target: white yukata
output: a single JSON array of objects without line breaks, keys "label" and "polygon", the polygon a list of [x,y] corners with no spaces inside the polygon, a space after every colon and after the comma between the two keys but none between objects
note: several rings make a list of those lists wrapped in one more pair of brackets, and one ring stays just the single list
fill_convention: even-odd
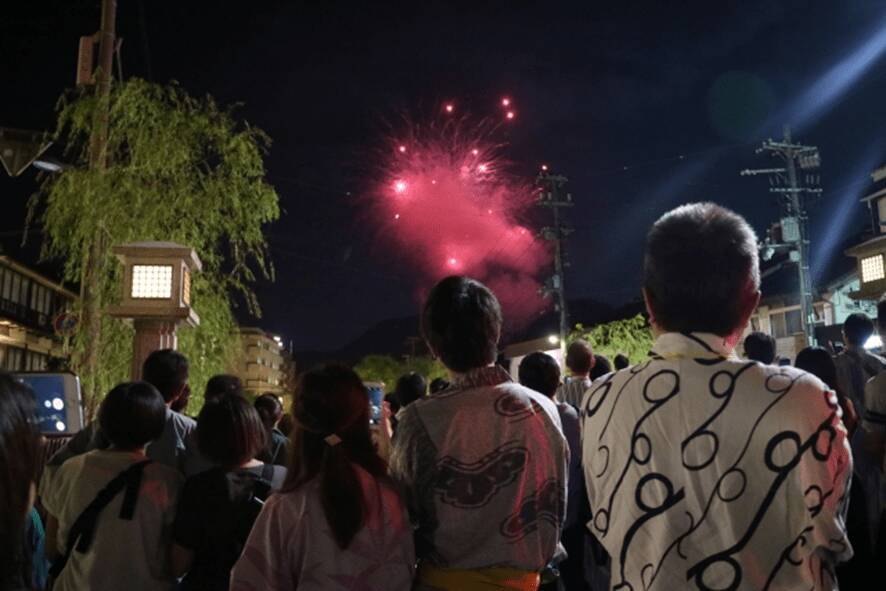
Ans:
[{"label": "white yukata", "polygon": [[590,527],[612,558],[611,588],[639,591],[668,591],[676,589],[787,590],[836,590],[834,565],[852,556],[844,521],[853,461],[835,395],[815,377],[793,368],[769,366],[736,358],[721,336],[669,333],[658,336],[648,362],[609,375],[589,389],[582,403],[583,461],[592,513]]},{"label": "white yukata", "polygon": [[320,496],[320,481],[316,479],[294,491],[272,495],[265,504],[253,527],[241,556],[231,572],[231,591],[334,591],[339,590],[380,591],[408,591],[412,585],[414,562],[413,534],[405,507],[391,485],[380,482],[355,465],[369,513],[364,526],[356,535],[346,549],[339,548],[326,519]]}]

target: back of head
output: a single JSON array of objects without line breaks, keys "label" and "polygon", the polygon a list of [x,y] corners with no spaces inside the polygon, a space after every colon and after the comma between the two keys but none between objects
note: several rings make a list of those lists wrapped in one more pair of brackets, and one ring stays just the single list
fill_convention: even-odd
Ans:
[{"label": "back of head", "polygon": [[444,378],[438,377],[431,381],[429,388],[430,393],[433,394],[442,391],[446,389],[450,386],[450,382]]},{"label": "back of head", "polygon": [[242,395],[242,383],[239,377],[233,375],[223,374],[219,374],[211,377],[207,382],[204,394],[204,401],[208,402],[215,399],[229,394]]},{"label": "back of head", "polygon": [[0,589],[5,589],[14,576],[18,575],[24,555],[23,543],[25,539],[24,527],[31,500],[30,496],[37,477],[40,448],[40,436],[35,419],[35,399],[30,389],[5,372],[0,372],[0,508],[0,580]]},{"label": "back of head", "polygon": [[843,327],[843,333],[849,345],[856,347],[862,347],[872,335],[874,331],[874,327],[873,323],[868,316],[863,313],[853,313],[848,316],[844,322]]},{"label": "back of head", "polygon": [[283,406],[281,400],[277,395],[268,392],[257,397],[254,402],[254,406],[266,428],[273,429],[279,422],[282,418],[283,414]]},{"label": "back of head", "polygon": [[376,453],[371,437],[368,395],[359,376],[352,369],[339,365],[327,365],[310,370],[302,374],[294,396],[292,412],[295,424],[292,436],[293,450],[286,481],[283,487],[284,492],[294,490],[316,478],[320,478],[322,503],[327,521],[339,546],[345,549],[365,522],[367,502],[353,465],[358,465],[376,478],[385,478],[386,466]]},{"label": "back of head", "polygon": [[644,265],[644,290],[655,324],[663,330],[670,332],[703,332],[726,336],[734,333],[756,302],[760,280],[756,235],[744,219],[736,213],[712,203],[695,203],[679,207],[665,214],[651,228],[647,237]]},{"label": "back of head", "polygon": [[529,354],[522,359],[518,371],[519,381],[522,385],[553,399],[560,384],[560,369],[555,358],[545,353],[538,351]]},{"label": "back of head", "polygon": [[184,387],[188,383],[189,367],[187,359],[184,355],[172,349],[163,349],[152,352],[144,362],[142,372],[142,379],[151,384],[158,390],[168,404],[181,395]]},{"label": "back of head", "polygon": [[254,458],[266,445],[266,429],[257,411],[249,402],[239,395],[228,394],[218,397],[205,404],[198,417],[196,433],[199,450],[212,462],[228,470],[235,468]]},{"label": "back of head", "polygon": [[166,407],[165,402],[159,391],[150,383],[144,381],[122,383],[113,388],[101,404],[98,415],[98,423],[102,432],[116,449],[127,450],[135,450],[160,437],[164,430],[166,419]]},{"label": "back of head", "polygon": [[753,332],[748,334],[744,341],[744,349],[746,358],[768,365],[772,364],[775,360],[776,356],[776,341],[772,336],[762,332]]},{"label": "back of head", "polygon": [[594,364],[589,375],[589,377],[592,381],[597,379],[612,372],[612,366],[608,358],[601,354],[594,354]]},{"label": "back of head", "polygon": [[584,340],[575,340],[568,346],[565,363],[568,369],[575,375],[588,375],[594,364],[594,356],[591,344]]},{"label": "back of head", "polygon": [[423,376],[415,372],[411,372],[400,377],[397,383],[395,393],[401,408],[407,406],[413,402],[425,396],[427,391],[427,383]]},{"label": "back of head", "polygon": [[630,366],[630,359],[625,355],[620,353],[615,356],[613,361],[615,370],[617,371],[626,368]]},{"label": "back of head", "polygon": [[821,347],[807,347],[800,351],[797,356],[795,363],[795,367],[816,376],[830,388],[836,390],[837,388],[837,375],[836,366],[830,353],[825,349]]},{"label": "back of head", "polygon": [[482,284],[470,278],[459,276],[450,276],[437,283],[431,291],[424,306],[421,317],[422,334],[432,352],[436,354],[448,369],[461,373],[489,365],[495,361],[502,323],[501,307],[494,294]]}]

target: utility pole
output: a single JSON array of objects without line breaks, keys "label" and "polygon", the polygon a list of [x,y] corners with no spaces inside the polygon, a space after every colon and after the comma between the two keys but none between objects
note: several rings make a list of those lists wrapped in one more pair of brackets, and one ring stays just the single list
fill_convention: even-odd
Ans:
[{"label": "utility pole", "polygon": [[[793,143],[789,126],[784,127],[784,139],[780,142],[768,138],[755,153],[767,152],[781,159],[785,165],[781,168],[746,170],[741,171],[741,176],[768,175],[770,182],[770,192],[776,194],[781,209],[780,236],[772,236],[771,231],[761,246],[764,260],[770,258],[777,251],[788,252],[789,260],[797,265],[799,285],[799,294],[802,324],[808,346],[814,344],[815,314],[813,304],[813,289],[810,262],[808,230],[807,196],[821,194],[820,177],[815,171],[820,168],[820,155],[817,147]],[[798,178],[801,170],[804,175],[802,181]]]},{"label": "utility pole", "polygon": [[539,188],[540,192],[537,204],[542,207],[548,207],[552,210],[553,225],[542,228],[540,234],[542,238],[553,243],[554,247],[554,273],[545,283],[541,290],[544,296],[556,296],[555,307],[559,314],[559,345],[564,354],[566,338],[569,330],[568,321],[568,312],[566,302],[564,284],[564,268],[569,265],[564,260],[564,240],[573,231],[564,222],[560,209],[574,206],[571,194],[565,191],[565,186],[568,180],[565,176],[549,174],[546,167],[543,167],[536,180],[536,184]]},{"label": "utility pole", "polygon": [[[105,270],[104,261],[107,257],[108,251],[100,211],[94,211],[98,218],[91,241],[87,248],[87,258],[81,272],[81,288],[80,292],[83,321],[82,325],[86,335],[84,340],[83,365],[88,376],[92,378],[87,396],[87,409],[94,413],[98,393],[98,385],[95,381],[98,371],[99,351],[102,341],[102,295],[99,288],[101,277]],[[109,108],[113,59],[115,47],[116,0],[102,0],[101,29],[98,34],[99,40],[99,59],[95,76],[97,107],[94,117],[90,142],[89,164],[91,169],[100,173],[107,169],[108,161],[106,150],[109,128]]]}]

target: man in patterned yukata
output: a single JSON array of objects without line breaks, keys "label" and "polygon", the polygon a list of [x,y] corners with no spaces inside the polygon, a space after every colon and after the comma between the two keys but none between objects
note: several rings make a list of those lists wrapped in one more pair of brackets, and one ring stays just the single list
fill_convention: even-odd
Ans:
[{"label": "man in patterned yukata", "polygon": [[835,394],[816,378],[792,368],[769,366],[738,359],[733,350],[759,301],[759,273],[756,236],[743,217],[711,203],[697,203],[676,208],[655,222],[647,237],[643,291],[656,340],[648,361],[597,381],[582,401],[583,461],[593,516],[589,527],[612,556],[611,588],[656,591],[683,589],[754,590],[835,589],[834,564],[852,556],[844,521],[852,459]]},{"label": "man in patterned yukata", "polygon": [[485,286],[469,278],[453,276],[442,280],[432,290],[422,312],[422,332],[431,350],[452,373],[452,386],[408,406],[399,421],[390,464],[391,473],[405,491],[410,512],[416,525],[416,556],[420,558],[415,589],[462,591],[476,589],[536,590],[540,572],[556,555],[565,513],[568,451],[555,404],[549,398],[513,382],[507,372],[494,364],[502,321],[498,300]]}]

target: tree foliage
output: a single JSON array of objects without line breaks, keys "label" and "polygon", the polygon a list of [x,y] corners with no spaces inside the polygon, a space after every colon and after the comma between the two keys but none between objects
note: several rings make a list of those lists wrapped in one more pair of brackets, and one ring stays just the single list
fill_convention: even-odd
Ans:
[{"label": "tree foliage", "polygon": [[572,332],[568,336],[567,341],[571,342],[578,339],[584,339],[590,342],[595,353],[603,354],[611,360],[619,353],[626,355],[632,363],[637,363],[647,358],[647,354],[652,349],[653,339],[648,322],[641,313],[632,318],[624,319],[601,324],[587,328],[580,324],[576,325]]},{"label": "tree foliage", "polygon": [[439,377],[448,378],[448,373],[444,366],[437,360],[423,356],[416,356],[403,360],[387,355],[367,355],[357,363],[354,369],[364,381],[383,382],[388,392],[393,390],[399,377],[410,372],[420,373],[428,382]]},{"label": "tree foliage", "polygon": [[[257,273],[270,278],[272,274],[262,227],[279,216],[277,192],[265,181],[264,157],[271,140],[260,130],[235,120],[231,110],[220,108],[211,97],[193,98],[176,84],[160,85],[134,79],[114,85],[109,102],[108,168],[104,170],[89,169],[89,139],[99,98],[87,91],[61,98],[54,141],[67,147],[66,159],[73,165],[60,173],[43,176],[40,191],[30,200],[29,221],[43,227],[43,257],[63,259],[66,281],[81,282],[89,242],[100,231],[109,245],[145,240],[172,241],[195,248],[203,263],[203,272],[194,276],[191,300],[202,321],[198,328],[180,331],[180,347],[191,361],[192,388],[197,395],[210,375],[224,370],[237,342],[231,335],[236,323],[231,311],[233,302],[241,299],[258,316],[259,306],[250,287]],[[77,355],[86,339],[100,338],[101,367],[97,375],[81,375],[87,392],[104,393],[115,383],[127,378],[131,351],[131,330],[124,322],[104,316],[102,335],[91,335],[82,330],[74,337],[74,368],[79,371]],[[101,268],[101,296],[104,307],[119,300],[119,266],[108,251],[98,263]],[[91,411],[98,399],[87,399]]]}]

